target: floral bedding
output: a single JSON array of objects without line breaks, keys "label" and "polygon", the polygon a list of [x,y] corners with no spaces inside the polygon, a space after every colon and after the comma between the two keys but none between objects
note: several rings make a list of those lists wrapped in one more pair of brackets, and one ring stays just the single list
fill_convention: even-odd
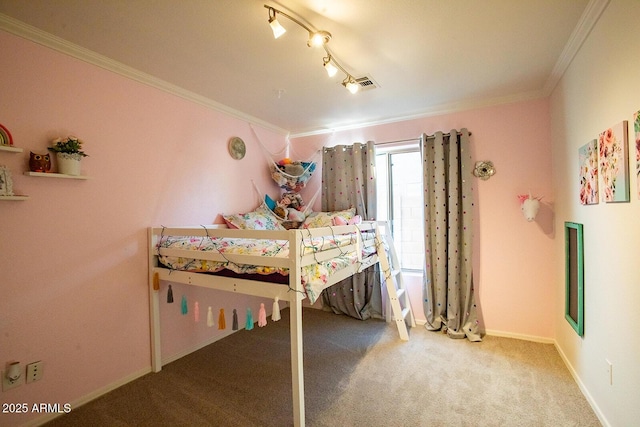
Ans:
[{"label": "floral bedding", "polygon": [[[238,254],[286,258],[289,254],[289,242],[285,240],[277,240],[234,238],[196,237],[171,237],[163,236],[157,247],[199,251],[216,251],[222,254]],[[238,274],[257,274],[264,275],[277,274],[288,276],[288,269],[278,267],[238,264],[228,261],[223,262],[190,258],[158,255],[159,262],[170,269],[195,272],[204,272],[215,273],[226,269]],[[357,262],[358,257],[356,252],[347,252],[336,258],[303,267],[301,274],[303,285],[311,302],[314,303],[326,285],[330,276],[334,273]],[[329,236],[307,239],[303,241],[302,250],[303,254],[308,254],[331,248],[344,246],[355,242],[356,235],[347,235]]]}]

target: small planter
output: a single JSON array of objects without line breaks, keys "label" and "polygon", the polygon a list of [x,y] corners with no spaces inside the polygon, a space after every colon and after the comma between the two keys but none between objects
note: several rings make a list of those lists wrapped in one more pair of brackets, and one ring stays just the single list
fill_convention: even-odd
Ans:
[{"label": "small planter", "polygon": [[82,155],[77,153],[67,153],[57,152],[56,154],[58,169],[58,173],[75,176],[79,176],[81,173],[81,163]]}]

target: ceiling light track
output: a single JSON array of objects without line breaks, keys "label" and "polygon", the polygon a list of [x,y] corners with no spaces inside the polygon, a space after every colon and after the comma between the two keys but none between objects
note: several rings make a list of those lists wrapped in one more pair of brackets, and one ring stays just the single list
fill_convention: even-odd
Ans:
[{"label": "ceiling light track", "polygon": [[268,21],[270,26],[276,39],[284,34],[286,30],[277,19],[277,15],[282,15],[306,30],[309,34],[307,45],[310,47],[322,47],[325,51],[327,56],[323,57],[323,66],[331,78],[336,75],[339,69],[346,76],[343,80],[342,85],[353,94],[357,92],[360,86],[349,72],[337,61],[335,57],[330,51],[327,46],[332,37],[330,33],[326,31],[313,29],[296,18],[280,10],[268,5],[263,6],[268,9]]}]

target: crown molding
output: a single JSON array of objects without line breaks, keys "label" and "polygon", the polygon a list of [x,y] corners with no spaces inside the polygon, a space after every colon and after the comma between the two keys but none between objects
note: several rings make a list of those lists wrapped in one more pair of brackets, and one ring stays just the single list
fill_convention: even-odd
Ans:
[{"label": "crown molding", "polygon": [[340,125],[318,129],[291,133],[290,138],[292,139],[357,129],[413,120],[472,110],[527,101],[543,98],[547,96],[540,90],[536,90],[502,97],[488,98],[471,100],[439,105],[430,109],[406,115],[379,119],[374,121],[362,122],[346,125]]},{"label": "crown molding", "polygon": [[602,14],[610,2],[610,0],[591,0],[588,4],[580,18],[552,71],[543,89],[544,96],[549,96],[553,91],[594,27]]},{"label": "crown molding", "polygon": [[288,135],[289,131],[249,115],[160,79],[152,76],[63,39],[0,13],[0,29],[75,58],[87,63],[91,64],[160,90],[177,96],[205,107],[228,115],[251,124],[257,125],[283,135]]}]

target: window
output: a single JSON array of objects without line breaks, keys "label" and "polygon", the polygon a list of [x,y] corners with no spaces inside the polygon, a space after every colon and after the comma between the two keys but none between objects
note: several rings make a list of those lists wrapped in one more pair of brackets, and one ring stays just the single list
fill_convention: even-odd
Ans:
[{"label": "window", "polygon": [[423,207],[422,166],[419,146],[415,143],[410,146],[396,146],[388,148],[376,148],[377,206],[378,220],[390,221],[396,249],[402,270],[423,270],[424,262],[423,235]]}]

